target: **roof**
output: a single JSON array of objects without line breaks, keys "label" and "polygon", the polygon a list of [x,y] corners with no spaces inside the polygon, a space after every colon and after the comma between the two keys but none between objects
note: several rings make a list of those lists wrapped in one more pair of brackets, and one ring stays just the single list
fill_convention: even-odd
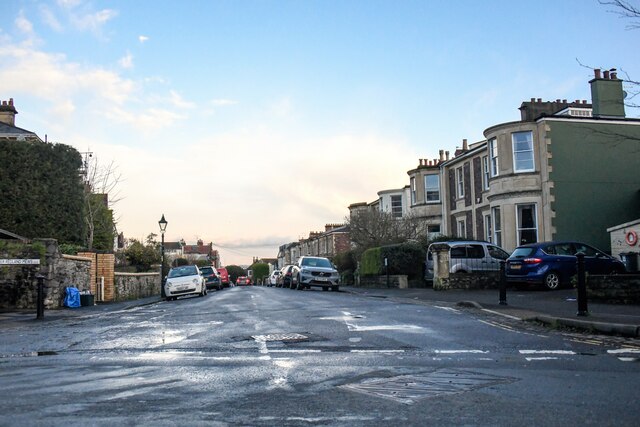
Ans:
[{"label": "roof", "polygon": [[181,243],[179,242],[165,242],[164,245],[165,250],[180,250],[182,247]]},{"label": "roof", "polygon": [[0,121],[0,137],[10,137],[27,136],[31,138],[39,138],[35,133]]},{"label": "roof", "polygon": [[640,224],[640,219],[639,219],[622,224],[613,227],[607,228],[606,232],[610,232],[634,226]]}]

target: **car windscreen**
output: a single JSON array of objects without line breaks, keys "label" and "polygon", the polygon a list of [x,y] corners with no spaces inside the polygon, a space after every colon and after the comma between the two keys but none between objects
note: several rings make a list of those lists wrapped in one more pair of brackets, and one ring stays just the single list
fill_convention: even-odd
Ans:
[{"label": "car windscreen", "polygon": [[184,266],[182,267],[172,268],[169,272],[168,277],[171,278],[187,276],[196,275],[197,273],[195,266]]},{"label": "car windscreen", "polygon": [[328,268],[332,268],[331,262],[327,259],[323,258],[304,258],[302,262],[302,266],[319,267]]},{"label": "car windscreen", "polygon": [[213,274],[213,269],[210,267],[201,267],[200,270],[203,273],[201,274],[208,275]]}]

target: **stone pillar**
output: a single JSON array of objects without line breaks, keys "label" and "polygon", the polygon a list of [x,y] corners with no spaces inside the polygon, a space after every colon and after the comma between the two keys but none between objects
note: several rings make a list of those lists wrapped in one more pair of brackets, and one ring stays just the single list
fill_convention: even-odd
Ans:
[{"label": "stone pillar", "polygon": [[434,269],[433,286],[434,290],[443,290],[449,288],[450,260],[449,253],[449,246],[446,244],[434,244],[431,248],[433,253]]}]

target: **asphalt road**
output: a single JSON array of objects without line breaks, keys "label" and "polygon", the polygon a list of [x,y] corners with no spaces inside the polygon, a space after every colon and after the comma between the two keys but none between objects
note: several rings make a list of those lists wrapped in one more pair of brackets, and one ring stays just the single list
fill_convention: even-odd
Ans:
[{"label": "asphalt road", "polygon": [[102,312],[47,322],[15,325],[0,330],[0,426],[123,425],[303,426],[548,425],[637,425],[640,345],[636,342],[611,337],[606,339],[545,329],[443,304],[435,305],[393,301],[345,293],[258,287],[236,287],[204,296],[157,303],[128,310]]}]

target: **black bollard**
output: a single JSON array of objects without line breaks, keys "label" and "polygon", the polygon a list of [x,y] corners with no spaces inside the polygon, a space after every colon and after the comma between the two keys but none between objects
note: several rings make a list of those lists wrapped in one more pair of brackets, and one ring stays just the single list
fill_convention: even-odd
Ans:
[{"label": "black bollard", "polygon": [[500,261],[500,268],[499,272],[500,276],[499,287],[499,305],[507,305],[506,286],[507,281],[506,278],[506,265],[505,261]]},{"label": "black bollard", "polygon": [[36,318],[40,320],[44,319],[44,282],[45,276],[37,273],[36,277],[38,282],[37,287],[37,316]]},{"label": "black bollard", "polygon": [[586,285],[585,268],[584,261],[584,254],[580,252],[576,255],[577,257],[577,277],[578,281],[577,290],[578,309],[577,316],[588,316],[587,298]]}]

